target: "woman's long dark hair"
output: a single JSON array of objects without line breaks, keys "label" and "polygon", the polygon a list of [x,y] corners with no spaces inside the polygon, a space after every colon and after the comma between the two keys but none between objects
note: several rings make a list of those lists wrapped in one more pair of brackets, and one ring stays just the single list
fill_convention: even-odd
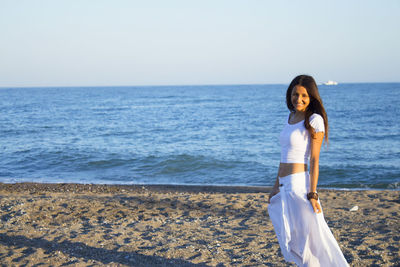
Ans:
[{"label": "woman's long dark hair", "polygon": [[286,101],[288,109],[293,112],[296,111],[294,107],[291,100],[291,96],[293,88],[297,85],[303,86],[306,89],[310,99],[310,103],[306,110],[304,124],[306,129],[310,130],[311,128],[309,121],[310,116],[315,113],[316,113],[322,116],[324,120],[325,132],[325,140],[328,144],[328,136],[329,128],[327,115],[321,98],[319,94],[318,88],[314,78],[308,75],[299,75],[293,79],[288,88],[286,94]]}]

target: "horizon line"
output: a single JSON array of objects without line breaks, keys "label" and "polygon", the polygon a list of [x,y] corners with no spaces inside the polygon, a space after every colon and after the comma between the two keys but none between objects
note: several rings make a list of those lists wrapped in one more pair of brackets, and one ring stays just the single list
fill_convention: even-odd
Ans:
[{"label": "horizon line", "polygon": [[[283,83],[277,82],[275,83],[219,83],[189,84],[158,84],[126,85],[35,85],[13,86],[4,86],[0,85],[0,89],[24,88],[83,88],[99,88],[120,87],[173,87],[171,86],[177,87],[194,86],[192,87],[203,86],[234,86],[269,85],[286,85],[290,83]],[[335,86],[343,84],[381,84],[400,83],[400,81],[395,82],[394,80],[389,82],[340,82],[336,85],[327,85],[330,86]],[[317,82],[317,86],[324,85],[324,82]]]}]

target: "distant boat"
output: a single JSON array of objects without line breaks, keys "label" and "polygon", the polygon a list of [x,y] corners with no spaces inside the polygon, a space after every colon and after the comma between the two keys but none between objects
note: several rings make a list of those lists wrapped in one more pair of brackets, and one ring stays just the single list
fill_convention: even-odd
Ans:
[{"label": "distant boat", "polygon": [[329,80],[326,82],[322,84],[326,85],[338,85],[338,82],[330,80]]}]

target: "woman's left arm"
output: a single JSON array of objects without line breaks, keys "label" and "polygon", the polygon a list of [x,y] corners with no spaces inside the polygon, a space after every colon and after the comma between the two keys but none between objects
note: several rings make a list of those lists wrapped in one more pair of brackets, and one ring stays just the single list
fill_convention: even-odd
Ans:
[{"label": "woman's left arm", "polygon": [[[316,192],[319,174],[319,159],[320,151],[324,136],[324,132],[316,132],[318,133],[313,133],[311,134],[310,161],[310,191],[308,192]],[[311,204],[314,210],[314,212],[319,213],[321,212],[321,208],[317,200],[313,199],[310,199]]]}]

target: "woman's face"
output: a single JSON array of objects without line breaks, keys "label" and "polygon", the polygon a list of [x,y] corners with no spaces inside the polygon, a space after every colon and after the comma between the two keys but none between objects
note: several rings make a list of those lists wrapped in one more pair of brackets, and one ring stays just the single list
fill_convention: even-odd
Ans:
[{"label": "woman's face", "polygon": [[301,112],[305,112],[310,102],[310,98],[307,92],[306,88],[300,85],[296,85],[292,90],[291,99],[291,101],[295,109],[295,111]]}]

